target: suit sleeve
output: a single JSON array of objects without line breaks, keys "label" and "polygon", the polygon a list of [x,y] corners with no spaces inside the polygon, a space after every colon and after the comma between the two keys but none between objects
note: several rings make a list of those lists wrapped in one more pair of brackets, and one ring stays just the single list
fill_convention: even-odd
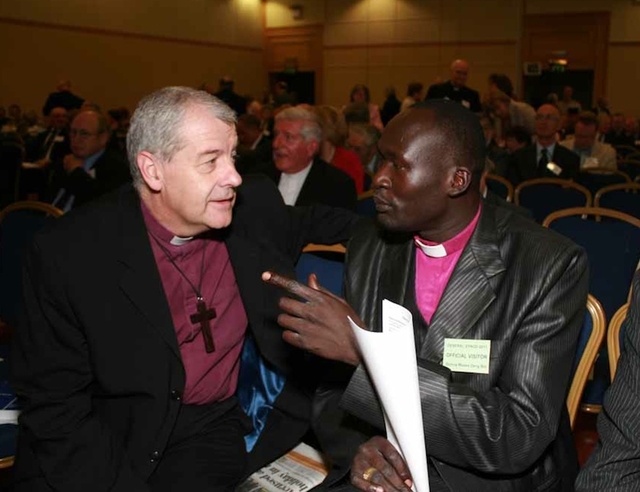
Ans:
[{"label": "suit sleeve", "polygon": [[10,364],[12,384],[21,405],[20,432],[29,444],[49,485],[56,491],[148,491],[146,484],[133,472],[123,446],[102,423],[92,407],[92,385],[94,381],[89,350],[81,325],[67,299],[64,284],[55,280],[64,278],[64,271],[57,266],[46,250],[35,244],[26,259],[23,286],[24,306],[21,323],[15,333]]},{"label": "suit sleeve", "polygon": [[[467,385],[454,382],[450,370],[436,363],[418,359],[418,372],[423,418],[423,427],[429,455],[448,464],[485,473],[515,474],[529,469],[555,439],[564,405],[577,338],[583,319],[588,286],[587,260],[583,250],[573,249],[571,253],[562,252],[544,263],[549,267],[536,272],[537,294],[524,315],[502,360],[492,360],[491,364],[502,364],[498,383],[484,391],[476,391]],[[352,378],[342,400],[347,410],[374,425],[380,426],[382,418],[375,393],[365,370],[360,366]]]},{"label": "suit sleeve", "polygon": [[579,474],[576,484],[576,490],[581,492],[606,490],[625,491],[635,491],[640,489],[640,439],[638,438],[640,426],[640,345],[640,273],[635,274],[633,300],[625,324],[624,343],[615,378],[604,399],[603,410],[598,418],[598,431],[600,442]]}]

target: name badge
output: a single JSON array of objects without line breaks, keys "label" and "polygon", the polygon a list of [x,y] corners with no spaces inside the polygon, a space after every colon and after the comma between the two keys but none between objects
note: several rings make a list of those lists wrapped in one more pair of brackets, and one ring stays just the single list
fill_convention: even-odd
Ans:
[{"label": "name badge", "polygon": [[470,103],[468,101],[464,100],[462,100],[461,103],[465,108],[470,109]]},{"label": "name badge", "polygon": [[445,338],[444,351],[442,365],[454,372],[459,372],[481,374],[489,374],[489,368],[491,340],[461,339]]},{"label": "name badge", "polygon": [[64,142],[64,136],[60,135],[54,137],[54,142]]},{"label": "name badge", "polygon": [[546,168],[555,175],[558,176],[562,173],[562,168],[556,164],[552,162],[548,162]]}]

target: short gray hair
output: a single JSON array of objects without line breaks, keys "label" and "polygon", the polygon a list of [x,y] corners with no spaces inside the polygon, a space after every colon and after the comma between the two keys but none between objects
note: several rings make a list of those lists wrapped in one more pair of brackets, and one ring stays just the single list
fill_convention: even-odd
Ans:
[{"label": "short gray hair", "polygon": [[174,86],[164,88],[144,97],[139,103],[132,116],[126,140],[128,158],[134,185],[139,188],[143,181],[136,162],[138,154],[144,151],[150,152],[166,162],[170,161],[175,154],[183,148],[182,129],[182,122],[188,108],[195,106],[202,106],[210,110],[216,118],[230,125],[236,125],[236,116],[234,111],[222,101],[204,91],[198,90],[188,87]]},{"label": "short gray hair", "polygon": [[277,113],[275,117],[275,121],[302,121],[301,135],[305,142],[308,142],[314,140],[320,144],[323,138],[322,129],[318,116],[311,110],[306,109],[302,107],[289,107]]}]

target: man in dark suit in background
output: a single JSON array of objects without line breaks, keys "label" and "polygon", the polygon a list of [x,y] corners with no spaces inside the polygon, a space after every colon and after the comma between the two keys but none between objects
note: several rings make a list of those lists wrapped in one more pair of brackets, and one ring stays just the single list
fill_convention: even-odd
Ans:
[{"label": "man in dark suit in background", "polygon": [[51,165],[51,177],[47,192],[47,200],[57,207],[65,211],[88,202],[130,180],[129,167],[123,155],[118,151],[107,146],[110,134],[108,121],[103,114],[93,111],[82,111],[73,119],[69,133],[71,152]]},{"label": "man in dark suit in background", "polygon": [[[208,94],[187,87],[165,88],[142,99],[133,116],[126,144],[135,188],[129,185],[66,215],[37,236],[27,255],[24,286],[25,317],[16,331],[11,360],[12,383],[22,408],[15,473],[15,492],[65,490],[144,492],[233,490],[241,478],[295,446],[309,426],[312,386],[308,357],[283,342],[276,318],[279,292],[260,281],[260,273],[269,267],[293,275],[295,261],[306,242],[334,243],[348,238],[355,215],[326,207],[301,208],[285,207],[277,190],[267,178],[253,176],[243,183],[232,162],[236,144],[234,111]],[[259,409],[264,429],[248,419],[238,403],[239,395],[260,393],[258,381],[244,373],[250,363],[240,353],[249,344],[270,372],[275,396]],[[248,456],[246,434],[254,437]]]},{"label": "man in dark suit in background", "polygon": [[443,83],[431,85],[428,90],[425,100],[434,99],[449,99],[457,102],[473,112],[478,113],[482,111],[479,93],[476,91],[466,86],[469,70],[469,65],[467,61],[458,59],[453,61],[450,67],[451,76],[449,80]]},{"label": "man in dark suit in background", "polygon": [[525,180],[537,178],[548,177],[567,179],[576,179],[580,169],[580,160],[578,156],[561,145],[557,140],[557,135],[561,125],[561,116],[558,108],[550,104],[544,104],[536,111],[535,127],[536,142],[515,152],[511,157],[507,170],[506,176],[514,186]]},{"label": "man in dark suit in background", "polygon": [[223,76],[219,82],[219,90],[214,95],[228,105],[235,111],[237,116],[241,115],[246,113],[246,99],[235,92],[234,91],[234,80],[228,76]]},{"label": "man in dark suit in background", "polygon": [[244,114],[238,117],[237,125],[238,143],[236,163],[236,168],[241,175],[253,172],[272,160],[272,141],[271,137],[265,134],[262,128],[262,122],[257,116],[250,114]]},{"label": "man in dark suit in background", "polygon": [[71,80],[62,80],[58,83],[56,92],[50,93],[47,98],[43,107],[43,115],[48,116],[53,108],[61,107],[67,110],[77,110],[82,106],[84,99],[76,95],[71,92]]},{"label": "man in dark suit in background", "polygon": [[287,205],[306,205],[321,204],[355,210],[357,203],[357,195],[354,181],[343,171],[329,164],[318,157],[322,135],[322,131],[317,116],[310,110],[300,107],[292,107],[279,112],[276,116],[275,121],[273,147],[273,162],[262,169],[277,185]]},{"label": "man in dark suit in background", "polygon": [[[264,280],[283,287],[308,303],[290,299],[280,301],[285,314],[278,319],[286,330],[283,337],[293,345],[356,367],[341,402],[346,411],[383,430],[383,415],[377,395],[363,365],[347,317],[367,329],[380,332],[382,299],[406,306],[413,314],[420,394],[431,491],[571,491],[578,466],[565,401],[578,334],[583,321],[588,287],[587,257],[583,250],[563,237],[509,211],[480,201],[479,183],[485,162],[485,141],[477,116],[448,101],[429,101],[395,117],[384,130],[378,146],[383,159],[373,183],[379,229],[372,226],[360,230],[349,242],[345,275],[345,301],[320,290],[313,278],[308,287],[270,272],[263,274]],[[352,463],[351,483],[361,490],[399,490],[411,485],[410,474],[402,457],[385,438],[377,435],[361,446]],[[487,372],[475,374],[443,366],[444,343],[449,339],[490,341]]]},{"label": "man in dark suit in background", "polygon": [[598,417],[597,427],[599,438],[599,443],[580,472],[576,484],[576,490],[580,492],[598,492],[608,490],[619,492],[640,490],[640,435],[637,431],[640,427],[640,299],[640,270],[635,275],[633,283],[633,295],[627,317],[624,323],[624,341],[614,380],[604,397],[603,410]]}]

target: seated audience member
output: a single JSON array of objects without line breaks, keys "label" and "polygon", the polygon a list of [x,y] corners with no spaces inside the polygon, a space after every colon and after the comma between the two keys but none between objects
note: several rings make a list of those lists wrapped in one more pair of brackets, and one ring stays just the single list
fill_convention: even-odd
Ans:
[{"label": "seated audience member", "polygon": [[630,116],[625,119],[625,135],[629,138],[630,144],[636,146],[640,146],[640,126],[639,122],[635,117]]},{"label": "seated audience member", "polygon": [[246,111],[246,102],[245,98],[241,96],[234,91],[234,80],[229,76],[224,76],[219,81],[218,91],[213,95],[224,102],[228,105],[235,111],[237,115],[243,115]]},{"label": "seated audience member", "polygon": [[625,116],[621,113],[614,113],[611,117],[611,129],[605,136],[604,142],[613,146],[629,145],[633,145],[632,137],[626,133],[625,124]]},{"label": "seated audience member", "polygon": [[572,138],[563,140],[560,144],[564,146],[578,155],[580,159],[580,168],[597,167],[602,167],[612,169],[617,169],[616,152],[614,148],[608,144],[596,141],[598,122],[596,116],[590,112],[582,112],[575,126],[575,133]]},{"label": "seated audience member", "polygon": [[535,117],[536,113],[534,109],[526,103],[512,100],[507,94],[497,89],[492,89],[487,95],[487,107],[496,118],[496,127],[498,131],[499,138],[503,138],[506,131],[510,128],[516,126],[523,126],[531,136],[535,130]]},{"label": "seated audience member", "polygon": [[109,121],[111,136],[107,145],[111,148],[120,152],[124,155],[126,154],[126,136],[129,124],[130,116],[129,110],[125,107],[119,107],[109,110],[107,113],[107,117]]},{"label": "seated audience member", "polygon": [[560,145],[557,141],[557,133],[560,127],[561,115],[557,107],[549,104],[544,104],[537,109],[535,128],[535,144],[527,146],[513,153],[510,158],[507,177],[515,186],[521,182],[530,179],[548,177],[567,179],[576,179],[580,169],[580,160],[577,155]]},{"label": "seated audience member", "polygon": [[[279,317],[285,341],[326,358],[352,365],[355,369],[340,404],[348,412],[378,428],[379,432],[359,448],[351,466],[351,483],[360,490],[407,490],[413,484],[403,456],[384,437],[384,419],[379,399],[357,348],[347,316],[364,329],[381,332],[381,305],[384,298],[402,305],[412,313],[417,356],[419,387],[431,491],[493,491],[572,490],[578,467],[565,401],[579,332],[583,321],[588,288],[588,266],[586,252],[562,236],[503,208],[482,201],[479,184],[485,163],[485,140],[476,115],[449,101],[429,101],[396,116],[383,131],[378,147],[384,159],[373,180],[378,225],[361,228],[350,241],[344,279],[345,301],[325,292],[312,277],[309,287],[269,271],[263,274],[263,279],[292,293],[279,304],[286,314]],[[484,353],[490,363],[482,375],[453,370],[442,364],[445,340],[489,340],[490,348]]]},{"label": "seated audience member", "polygon": [[345,106],[342,110],[342,114],[347,124],[370,124],[370,110],[368,105],[364,102],[351,102]]},{"label": "seated audience member", "polygon": [[424,87],[422,83],[418,82],[413,82],[408,84],[407,90],[407,94],[402,102],[400,110],[402,112],[411,107],[422,100],[424,96]]},{"label": "seated audience member", "polygon": [[70,151],[69,141],[68,114],[67,110],[61,107],[56,107],[51,110],[48,117],[48,127],[44,132],[40,133],[26,143],[26,153],[25,160],[33,163],[43,168],[48,166],[52,161],[60,159]]},{"label": "seated audience member", "polygon": [[75,116],[70,125],[70,143],[71,153],[51,164],[51,177],[47,192],[47,199],[55,206],[65,211],[88,202],[132,179],[126,161],[120,152],[107,147],[107,143],[109,139],[109,126],[108,121],[104,115],[93,111],[82,111]]},{"label": "seated audience member", "polygon": [[578,113],[582,111],[581,103],[573,99],[573,88],[570,86],[565,86],[563,89],[563,93],[562,97],[557,104],[561,114],[566,114],[570,108],[575,108],[578,112]]},{"label": "seated audience member", "polygon": [[598,142],[606,143],[607,136],[611,130],[611,118],[608,114],[604,113],[600,113],[597,115],[598,123],[598,133],[596,138]]},{"label": "seated audience member", "polygon": [[[255,176],[242,180],[232,164],[236,140],[234,111],[202,90],[176,87],[162,89],[142,99],[133,115],[127,144],[134,185],[126,185],[77,212],[73,211],[37,237],[26,258],[23,321],[16,332],[11,360],[12,383],[21,403],[14,491],[138,491],[142,492],[234,490],[240,479],[296,445],[309,426],[312,386],[308,380],[309,360],[283,342],[276,321],[279,292],[260,282],[260,274],[266,267],[293,274],[297,255],[306,242],[333,242],[346,240],[354,223],[354,214],[324,207],[286,208],[275,186],[266,178]],[[237,394],[254,392],[254,381],[241,377],[246,361],[240,356],[246,339],[253,341],[269,368],[287,377],[281,392],[266,413],[265,427],[248,455],[245,435],[255,430],[239,405]]]},{"label": "seated audience member", "polygon": [[480,123],[484,133],[486,146],[485,150],[487,158],[492,162],[491,172],[492,172],[501,176],[506,176],[509,159],[509,154],[506,149],[498,145],[495,139],[495,130],[493,121],[490,116],[483,114],[480,117]]},{"label": "seated audience member", "polygon": [[275,118],[273,149],[273,164],[264,167],[261,171],[270,177],[277,185],[287,205],[306,205],[321,204],[349,209],[355,211],[357,203],[357,194],[353,179],[341,170],[322,160],[318,155],[322,141],[322,132],[318,117],[313,111],[299,107],[291,107],[280,111]]},{"label": "seated audience member", "polygon": [[505,74],[495,73],[491,73],[488,79],[488,84],[489,90],[499,90],[503,92],[507,95],[512,99],[514,99],[514,92],[513,85],[509,77]]},{"label": "seated audience member", "polygon": [[68,111],[80,109],[85,100],[71,92],[71,80],[62,80],[58,83],[56,92],[50,93],[46,100],[42,111],[44,116],[49,116],[49,114],[53,108],[62,107]]},{"label": "seated audience member", "polygon": [[570,107],[567,111],[563,116],[563,120],[559,134],[561,140],[566,139],[574,135],[576,123],[577,123],[580,116],[580,111],[575,107]]},{"label": "seated audience member", "polygon": [[376,172],[379,161],[379,156],[377,152],[377,145],[380,135],[378,129],[371,125],[354,124],[349,126],[347,143],[348,147],[356,153],[360,159],[362,165],[366,171],[372,174]]},{"label": "seated audience member", "polygon": [[357,154],[352,150],[345,147],[347,132],[347,127],[343,117],[337,110],[329,106],[320,106],[315,108],[315,111],[318,116],[321,127],[323,137],[320,148],[319,155],[322,160],[332,165],[341,170],[353,179],[358,195],[364,191],[364,169]]},{"label": "seated audience member", "polygon": [[379,107],[375,104],[371,102],[369,89],[366,85],[360,84],[356,84],[352,89],[350,95],[350,103],[365,103],[369,110],[369,118],[368,122],[380,130],[384,127],[381,120]]},{"label": "seated audience member", "polygon": [[433,99],[448,99],[459,103],[474,113],[478,113],[482,111],[479,93],[466,85],[469,72],[469,65],[467,61],[459,59],[453,61],[450,66],[450,79],[445,82],[431,85],[427,91],[426,100]]},{"label": "seated audience member", "polygon": [[627,491],[640,490],[640,476],[639,472],[640,454],[640,437],[638,430],[640,423],[640,392],[638,388],[640,381],[640,270],[634,276],[630,307],[624,325],[624,338],[614,380],[605,395],[602,411],[598,417],[597,426],[599,442],[580,472],[576,484],[576,492]]},{"label": "seated audience member", "polygon": [[400,100],[397,98],[396,93],[395,87],[391,86],[385,87],[385,100],[382,107],[380,111],[382,123],[385,125],[396,115],[400,112],[401,104]]},{"label": "seated audience member", "polygon": [[531,143],[531,134],[527,130],[527,129],[521,126],[514,126],[507,130],[504,135],[504,139],[505,147],[509,154],[512,154],[517,151],[530,145]]},{"label": "seated audience member", "polygon": [[240,174],[247,174],[255,171],[270,161],[272,156],[272,141],[270,137],[264,134],[262,127],[262,122],[257,116],[250,114],[245,114],[238,117],[236,126],[238,141],[236,168]]},{"label": "seated audience member", "polygon": [[592,110],[596,115],[605,114],[610,116],[611,114],[608,103],[606,99],[602,97],[599,97],[596,102],[596,105]]}]

